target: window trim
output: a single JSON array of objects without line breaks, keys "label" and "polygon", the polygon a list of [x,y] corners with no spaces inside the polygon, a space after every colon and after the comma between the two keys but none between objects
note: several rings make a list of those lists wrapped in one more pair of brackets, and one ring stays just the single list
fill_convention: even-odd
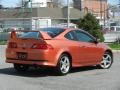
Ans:
[{"label": "window trim", "polygon": [[[94,43],[95,40],[96,42],[96,38],[87,32],[83,30],[79,29],[74,29],[76,30],[72,30],[68,32],[64,35],[65,38],[72,41],[77,41],[81,42]],[[75,31],[79,31],[84,34],[86,35],[93,40],[93,42],[81,41],[79,41],[76,35],[75,36]],[[65,36],[69,33],[72,32],[73,32],[73,34],[75,38],[74,40],[66,38]]]},{"label": "window trim", "polygon": [[[63,36],[67,39],[73,41],[77,41],[77,36],[76,38],[74,31],[76,30],[73,30],[68,32]],[[74,39],[70,39],[65,36],[70,33],[73,32],[73,35]]]}]

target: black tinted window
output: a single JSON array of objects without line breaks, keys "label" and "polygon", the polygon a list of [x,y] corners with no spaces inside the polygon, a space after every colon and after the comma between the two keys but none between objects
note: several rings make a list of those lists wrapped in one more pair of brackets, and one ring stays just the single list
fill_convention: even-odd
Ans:
[{"label": "black tinted window", "polygon": [[57,36],[63,32],[64,32],[64,29],[60,28],[41,28],[43,29],[41,30],[46,32],[53,38]]},{"label": "black tinted window", "polygon": [[76,36],[78,41],[89,42],[93,42],[94,40],[90,35],[82,31],[78,30],[75,31],[75,36]]},{"label": "black tinted window", "polygon": [[37,39],[41,37],[39,36],[41,36],[39,32],[35,31],[37,32],[32,31],[30,32],[24,32],[18,33],[18,37],[21,38],[33,38]]},{"label": "black tinted window", "polygon": [[76,40],[75,35],[74,37],[74,33],[75,32],[71,31],[69,32],[65,35],[65,39],[66,38],[70,40]]}]

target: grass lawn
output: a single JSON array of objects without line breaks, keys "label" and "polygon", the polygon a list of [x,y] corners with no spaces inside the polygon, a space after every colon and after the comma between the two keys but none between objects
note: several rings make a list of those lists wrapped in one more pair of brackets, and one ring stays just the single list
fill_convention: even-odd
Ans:
[{"label": "grass lawn", "polygon": [[120,44],[114,43],[110,44],[107,44],[114,50],[120,50]]},{"label": "grass lawn", "polygon": [[0,41],[0,45],[6,45],[7,43],[7,41]]}]

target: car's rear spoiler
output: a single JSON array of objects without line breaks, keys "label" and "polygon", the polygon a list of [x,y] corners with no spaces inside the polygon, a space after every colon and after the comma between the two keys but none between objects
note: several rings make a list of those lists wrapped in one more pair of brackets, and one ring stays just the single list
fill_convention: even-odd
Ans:
[{"label": "car's rear spoiler", "polygon": [[16,39],[17,37],[16,31],[12,31],[10,35],[10,39]]},{"label": "car's rear spoiler", "polygon": [[45,31],[40,31],[41,34],[44,40],[51,40],[52,38],[47,34],[49,33],[43,32]]},{"label": "car's rear spoiler", "polygon": [[[27,30],[23,31],[14,31],[14,30],[11,32],[10,39],[17,39],[17,32],[31,32],[29,31],[25,31]],[[41,33],[42,37],[41,39],[48,40],[52,39],[47,33],[43,31],[38,31]],[[33,30],[32,32],[34,32]]]}]

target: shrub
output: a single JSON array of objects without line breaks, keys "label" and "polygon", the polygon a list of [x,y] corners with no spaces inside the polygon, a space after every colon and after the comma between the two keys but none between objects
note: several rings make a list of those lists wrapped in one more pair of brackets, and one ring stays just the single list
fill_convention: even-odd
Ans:
[{"label": "shrub", "polygon": [[78,27],[88,32],[94,36],[95,37],[101,40],[101,41],[105,41],[104,40],[103,34],[101,30],[101,26],[100,26],[98,21],[94,15],[93,17],[93,15],[89,13],[85,15],[83,19],[80,19],[78,23]]}]

